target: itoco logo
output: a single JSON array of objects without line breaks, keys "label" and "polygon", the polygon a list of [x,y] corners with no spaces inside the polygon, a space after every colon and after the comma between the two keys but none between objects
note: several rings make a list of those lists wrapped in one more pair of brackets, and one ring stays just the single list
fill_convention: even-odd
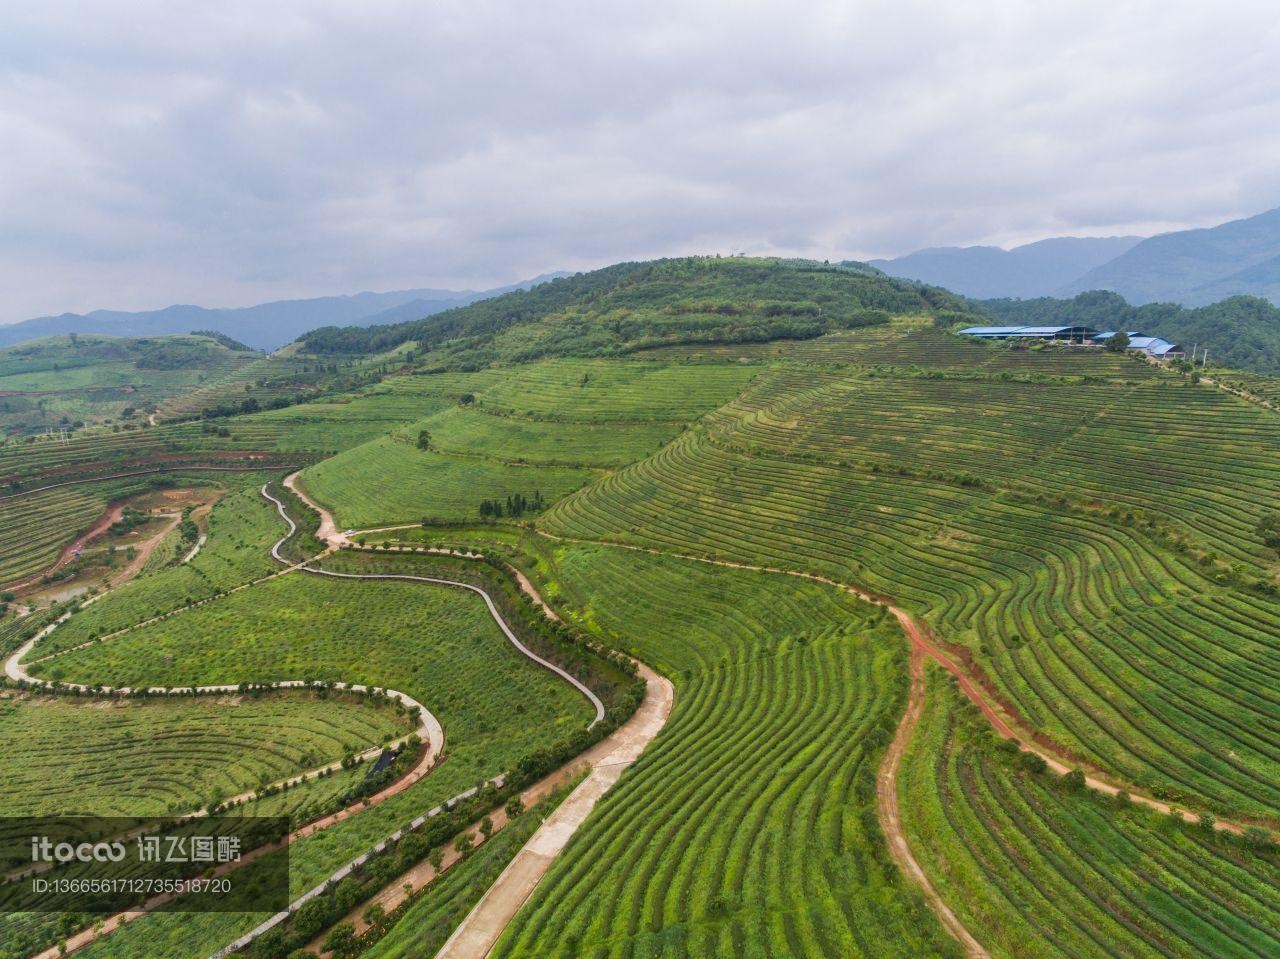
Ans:
[{"label": "itoco logo", "polygon": [[92,862],[119,862],[126,857],[126,848],[122,843],[116,842],[79,843],[75,844],[64,842],[52,843],[48,837],[33,836],[31,840],[32,862],[56,862],[60,863],[77,862],[87,863]]}]

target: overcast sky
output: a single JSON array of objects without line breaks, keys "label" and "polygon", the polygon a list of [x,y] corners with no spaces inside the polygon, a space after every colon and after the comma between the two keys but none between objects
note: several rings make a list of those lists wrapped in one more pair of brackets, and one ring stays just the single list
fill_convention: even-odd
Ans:
[{"label": "overcast sky", "polygon": [[739,251],[838,258],[892,255],[931,245],[1022,242],[1052,235],[1143,234],[1222,221],[1280,205],[1280,21],[1273,4],[1038,0],[781,2],[390,2],[67,2],[14,0],[0,8],[0,322],[65,310],[154,308],[177,302],[238,306],[273,298],[424,286],[487,287],[538,273],[669,254]]}]

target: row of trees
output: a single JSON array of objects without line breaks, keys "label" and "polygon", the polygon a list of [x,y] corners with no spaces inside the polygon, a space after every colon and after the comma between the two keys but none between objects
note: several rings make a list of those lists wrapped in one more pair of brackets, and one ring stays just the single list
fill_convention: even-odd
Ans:
[{"label": "row of trees", "polygon": [[508,495],[505,500],[491,499],[486,499],[481,502],[479,511],[481,519],[502,518],[518,518],[527,513],[541,512],[545,505],[541,492],[536,490],[532,500],[522,494]]}]

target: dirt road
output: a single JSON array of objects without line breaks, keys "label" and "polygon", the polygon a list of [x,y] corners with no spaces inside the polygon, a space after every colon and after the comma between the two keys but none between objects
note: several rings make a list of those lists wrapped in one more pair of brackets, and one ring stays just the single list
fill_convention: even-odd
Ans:
[{"label": "dirt road", "polygon": [[877,813],[892,857],[906,876],[919,887],[929,907],[945,928],[960,943],[969,959],[990,959],[989,953],[980,945],[933,886],[911,851],[901,825],[897,785],[898,770],[922,714],[925,702],[924,653],[913,643],[910,654],[910,684],[907,704],[894,736],[882,760],[877,777]]},{"label": "dirt road", "polygon": [[123,503],[114,503],[109,505],[89,529],[66,546],[55,563],[34,576],[22,582],[0,585],[0,590],[16,592],[38,583],[45,577],[61,569],[73,560],[77,551],[82,549],[91,542],[103,536],[112,525],[120,520],[123,512]]},{"label": "dirt road", "polygon": [[[604,718],[604,706],[595,693],[566,671],[539,656],[523,644],[502,617],[490,595],[481,588],[467,583],[421,576],[388,574],[350,574],[308,568],[302,563],[292,564],[280,554],[280,548],[298,529],[280,500],[271,495],[264,484],[261,494],[274,504],[289,529],[285,536],[273,545],[271,555],[287,567],[267,579],[297,571],[348,579],[395,579],[425,582],[463,588],[479,594],[506,637],[527,657],[560,676],[586,696],[596,711],[591,727]],[[405,694],[386,690],[416,709],[421,719],[418,734],[426,745],[419,763],[409,773],[367,799],[302,827],[285,839],[286,843],[311,835],[404,791],[422,779],[434,765],[444,748],[444,732],[437,720],[424,706]],[[35,959],[50,959],[76,951],[141,916],[148,914],[168,902],[168,898],[158,897],[140,908],[109,917],[101,925],[80,931],[59,945],[39,954]],[[632,749],[637,757],[648,739],[632,722],[646,709],[643,703],[636,715],[612,734],[568,764],[560,772],[592,763],[592,758],[604,752],[624,758]],[[30,675],[23,661],[37,643],[69,618],[67,614],[25,643],[4,661],[4,669],[9,678],[38,686],[51,684]],[[322,517],[321,536],[333,548],[345,543],[345,537],[338,533],[330,515],[295,489],[300,498],[318,512]],[[241,948],[258,935],[287,918],[288,911],[275,916],[217,954],[224,955],[236,948]],[[295,908],[324,889],[326,884],[347,874],[375,850],[371,850],[347,865],[290,907]],[[92,688],[86,685],[62,683],[62,687],[86,692],[129,693],[130,689]],[[417,823],[475,792],[474,787],[420,817]],[[646,704],[661,695],[664,683],[668,691],[671,685],[657,675],[653,693],[646,691]],[[233,686],[194,687],[200,693],[232,693],[239,689]],[[302,681],[286,680],[266,685],[273,689],[305,686]],[[265,847],[243,858],[243,864],[271,850]],[[336,687],[360,691],[366,687],[355,684],[336,683]],[[152,687],[149,692],[159,694],[171,692],[168,688]],[[525,579],[524,586],[541,602],[531,584]],[[298,778],[311,778],[322,771],[314,770]],[[265,580],[257,580],[229,592],[247,588]],[[204,600],[186,608],[193,608],[210,601]],[[613,781],[622,771],[619,767]]]},{"label": "dirt road", "polygon": [[287,475],[282,484],[296,495],[300,500],[320,516],[320,525],[316,533],[316,537],[332,549],[341,548],[350,544],[348,537],[339,530],[331,513],[309,497],[298,480],[300,470]]}]

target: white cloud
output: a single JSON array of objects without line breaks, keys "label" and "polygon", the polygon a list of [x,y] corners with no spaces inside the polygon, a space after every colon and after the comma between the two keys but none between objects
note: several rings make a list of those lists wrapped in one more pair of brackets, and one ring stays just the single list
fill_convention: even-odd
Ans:
[{"label": "white cloud", "polygon": [[1280,102],[1270,68],[1280,50],[1280,27],[1269,4],[1186,5],[1151,2],[841,2],[463,3],[165,3],[119,0],[108,9],[87,2],[8,6],[0,19],[0,319],[99,306],[145,308],[181,301],[220,305],[284,296],[418,285],[483,286],[538,272],[679,252],[742,250],[838,257],[889,254],[940,243],[1020,242],[1047,235],[1150,232],[1244,215],[1280,204]]}]

